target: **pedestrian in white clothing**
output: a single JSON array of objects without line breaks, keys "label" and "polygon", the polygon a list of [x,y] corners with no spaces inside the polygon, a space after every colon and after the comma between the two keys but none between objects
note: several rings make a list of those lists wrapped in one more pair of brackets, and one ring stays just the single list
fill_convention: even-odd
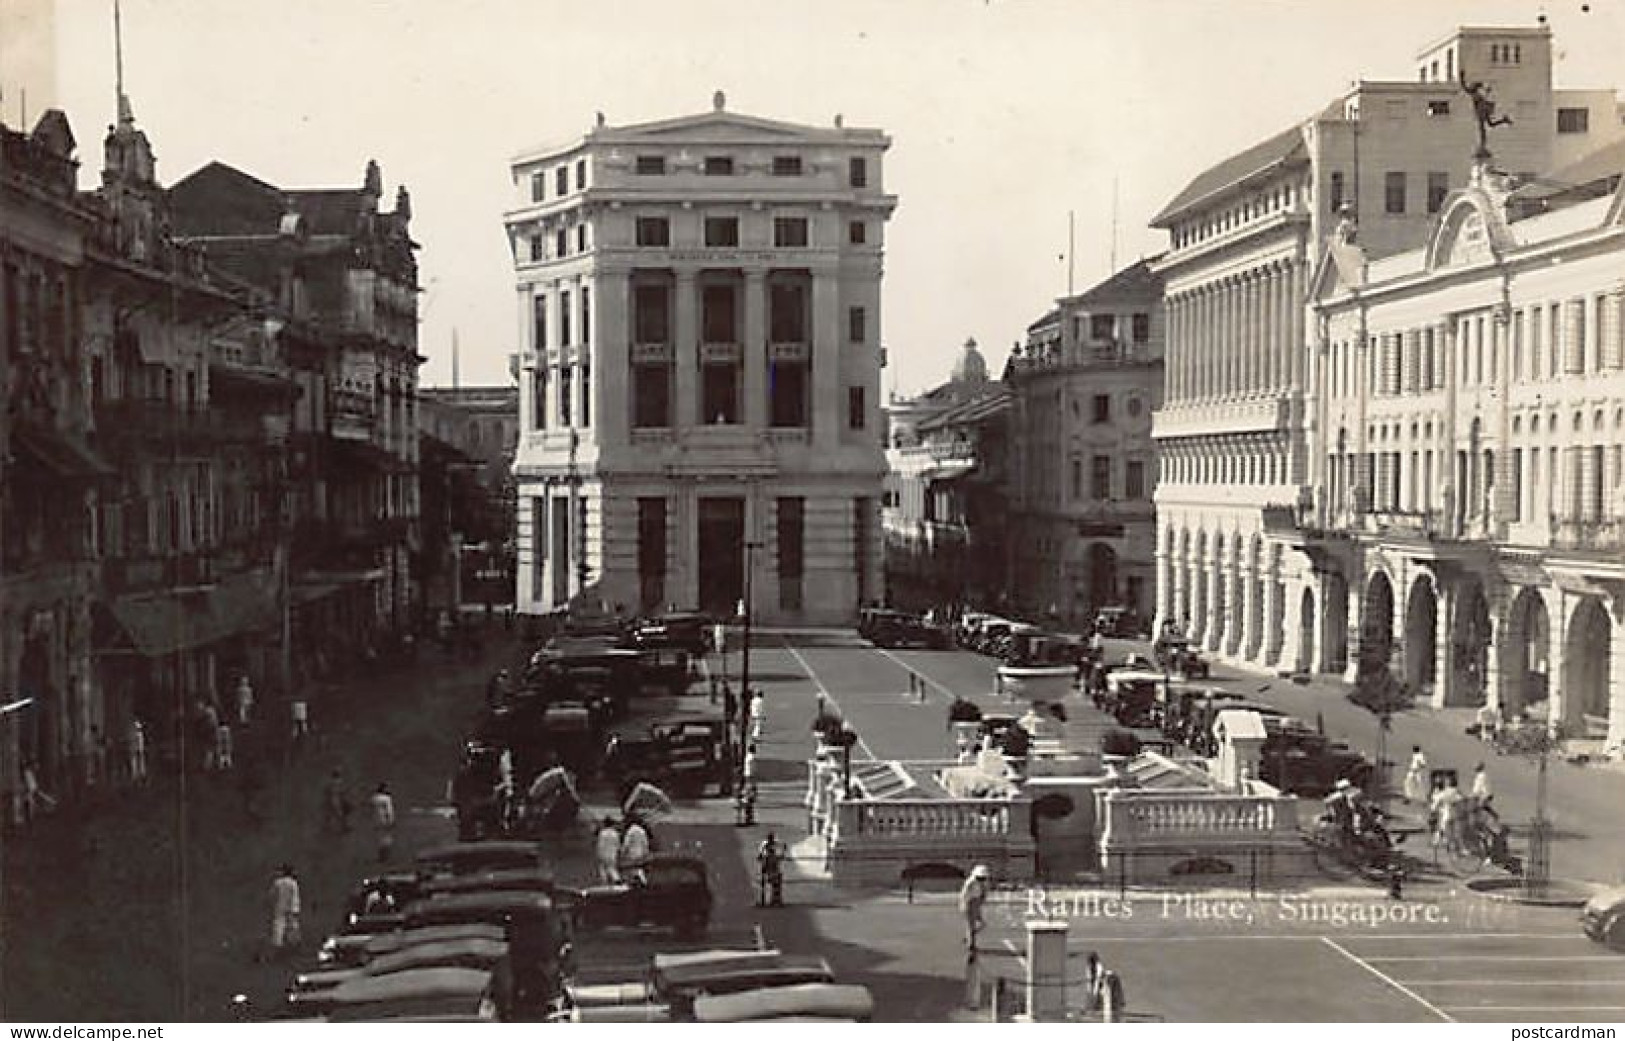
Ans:
[{"label": "pedestrian in white clothing", "polygon": [[621,839],[620,833],[612,818],[606,817],[601,823],[595,838],[595,853],[600,883],[608,885],[620,884],[621,878],[618,863],[620,853]]},{"label": "pedestrian in white clothing", "polygon": [[629,822],[622,836],[618,853],[619,866],[625,880],[640,883],[645,881],[644,868],[649,858],[651,847],[647,831],[641,823],[635,820]]},{"label": "pedestrian in white clothing", "polygon": [[217,769],[223,771],[232,769],[234,765],[233,752],[233,737],[230,725],[223,722],[217,726],[215,748],[215,764]]},{"label": "pedestrian in white clothing", "polygon": [[1483,763],[1476,765],[1470,792],[1472,798],[1482,803],[1493,795],[1492,788]]},{"label": "pedestrian in white clothing", "polygon": [[301,913],[301,900],[300,889],[293,867],[284,863],[273,881],[270,893],[271,901],[270,948],[273,956],[279,956],[298,947],[301,941],[300,917]]},{"label": "pedestrian in white clothing", "polygon": [[1408,802],[1425,802],[1429,797],[1428,786],[1429,779],[1427,758],[1419,746],[1413,745],[1413,750],[1403,782],[1404,799]]},{"label": "pedestrian in white clothing", "polygon": [[377,839],[377,858],[380,863],[387,862],[392,856],[396,818],[393,800],[387,783],[380,783],[369,800]]},{"label": "pedestrian in white clothing", "polygon": [[239,677],[234,691],[235,695],[237,722],[239,726],[245,726],[249,724],[254,702],[254,693],[248,676],[244,674]]},{"label": "pedestrian in white clothing", "polygon": [[143,724],[137,719],[132,719],[129,730],[127,752],[129,777],[133,784],[144,785],[148,779],[146,756],[146,738]]}]

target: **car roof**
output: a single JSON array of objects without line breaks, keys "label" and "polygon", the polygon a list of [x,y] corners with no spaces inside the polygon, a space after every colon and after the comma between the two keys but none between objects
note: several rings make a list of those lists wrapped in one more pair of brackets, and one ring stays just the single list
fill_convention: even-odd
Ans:
[{"label": "car roof", "polygon": [[419,864],[464,859],[477,860],[486,857],[499,857],[529,855],[540,861],[542,854],[540,845],[534,842],[512,841],[489,841],[456,843],[433,847],[420,851],[415,858]]},{"label": "car roof", "polygon": [[380,951],[387,947],[389,952],[429,943],[442,942],[449,939],[467,938],[504,939],[506,935],[505,927],[488,923],[459,923],[398,929],[366,937],[362,946],[370,950],[376,948]]},{"label": "car roof", "polygon": [[505,868],[460,875],[445,876],[424,880],[420,885],[425,892],[444,893],[479,891],[483,889],[500,889],[517,882],[531,882],[551,884],[556,880],[552,867],[539,866]]},{"label": "car roof", "polygon": [[408,920],[418,916],[441,916],[464,911],[476,913],[488,910],[503,913],[552,910],[553,902],[549,893],[522,890],[487,890],[473,892],[453,893],[412,901],[404,911]]},{"label": "car roof", "polygon": [[380,956],[367,963],[361,971],[371,976],[387,975],[412,967],[435,967],[436,960],[470,956],[483,957],[494,961],[507,953],[508,945],[506,941],[482,937],[471,936],[410,945]]},{"label": "car roof", "polygon": [[328,993],[328,1000],[335,1004],[351,1004],[484,994],[492,974],[485,970],[456,967],[427,967],[379,976],[364,976],[342,982]]}]

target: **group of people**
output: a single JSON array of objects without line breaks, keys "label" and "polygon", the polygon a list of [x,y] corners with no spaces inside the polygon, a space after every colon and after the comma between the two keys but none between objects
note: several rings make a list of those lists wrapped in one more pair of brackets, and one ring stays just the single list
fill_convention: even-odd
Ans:
[{"label": "group of people", "polygon": [[1487,860],[1500,862],[1506,859],[1507,831],[1493,805],[1494,793],[1484,763],[1476,764],[1468,793],[1461,792],[1454,770],[1430,770],[1426,755],[1419,746],[1414,745],[1403,783],[1403,796],[1406,801],[1426,806],[1434,847],[1456,855],[1482,850]]},{"label": "group of people", "polygon": [[645,870],[653,850],[653,840],[647,825],[635,816],[622,821],[606,816],[601,822],[595,836],[595,855],[600,883],[608,885],[626,884],[642,884],[646,881]]}]

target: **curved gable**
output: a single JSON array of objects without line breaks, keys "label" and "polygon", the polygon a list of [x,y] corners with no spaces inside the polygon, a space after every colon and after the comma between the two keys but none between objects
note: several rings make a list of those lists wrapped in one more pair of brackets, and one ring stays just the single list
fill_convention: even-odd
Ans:
[{"label": "curved gable", "polygon": [[1427,246],[1426,267],[1430,271],[1448,267],[1470,266],[1498,260],[1511,243],[1504,216],[1490,198],[1481,189],[1470,188],[1456,195],[1444,210]]}]

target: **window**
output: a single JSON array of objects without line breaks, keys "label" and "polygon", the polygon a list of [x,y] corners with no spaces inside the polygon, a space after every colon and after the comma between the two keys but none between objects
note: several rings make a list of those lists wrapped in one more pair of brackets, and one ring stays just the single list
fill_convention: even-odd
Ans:
[{"label": "window", "polygon": [[1557,133],[1587,133],[1589,128],[1589,110],[1584,108],[1558,108],[1557,113]]},{"label": "window", "polygon": [[587,251],[587,225],[583,223],[576,226],[576,250],[578,253]]},{"label": "window", "polygon": [[804,568],[804,534],[805,500],[800,497],[782,497],[777,500],[776,518],[777,536],[777,561],[780,592],[780,608],[786,610],[799,610],[802,605],[802,584]]},{"label": "window", "polygon": [[863,343],[866,339],[866,311],[864,307],[854,306],[848,309],[849,341],[853,343]]},{"label": "window", "polygon": [[536,172],[531,174],[530,183],[531,202],[540,202],[545,200],[546,184],[545,175],[541,172]]},{"label": "window", "polygon": [[663,175],[666,171],[664,155],[640,155],[636,157],[635,168],[636,174],[645,176],[654,175]]},{"label": "window", "polygon": [[591,426],[592,410],[592,396],[591,367],[590,362],[587,358],[583,357],[580,363],[581,401],[580,416],[580,425],[585,428]]},{"label": "window", "polygon": [[538,351],[544,351],[548,344],[547,298],[541,294],[533,298],[533,346]]},{"label": "window", "polygon": [[1125,480],[1125,498],[1132,500],[1139,500],[1145,498],[1145,464],[1138,460],[1131,460],[1126,463]]},{"label": "window", "polygon": [[1139,344],[1147,343],[1150,338],[1150,315],[1146,313],[1135,313],[1132,317],[1132,338],[1134,343]]},{"label": "window", "polygon": [[546,242],[545,235],[536,232],[529,237],[529,254],[532,262],[539,262],[544,260],[546,255]]},{"label": "window", "polygon": [[848,425],[851,430],[860,431],[866,429],[866,400],[865,389],[862,385],[849,387],[848,404]]},{"label": "window", "polygon": [[739,243],[739,222],[737,217],[706,217],[704,227],[705,245],[709,247],[736,247]]},{"label": "window", "polygon": [[1070,497],[1075,500],[1082,497],[1082,462],[1080,458],[1075,457],[1070,460]]},{"label": "window", "polygon": [[861,157],[854,157],[849,159],[849,185],[854,188],[865,188],[868,182],[866,160]]},{"label": "window", "polygon": [[555,194],[561,197],[569,193],[569,169],[565,166],[561,166],[555,170]]},{"label": "window", "polygon": [[591,345],[591,304],[590,287],[583,286],[580,291],[581,309],[581,317],[580,321],[581,331],[580,343]]},{"label": "window", "polygon": [[703,343],[730,344],[738,342],[736,323],[736,300],[735,287],[730,284],[708,284],[703,287],[701,299]]},{"label": "window", "polygon": [[772,172],[774,176],[799,176],[803,173],[802,161],[799,156],[775,156],[772,165]]},{"label": "window", "polygon": [[659,610],[664,606],[665,595],[664,582],[667,565],[666,545],[667,531],[667,503],[664,497],[641,497],[637,499],[638,515],[638,567],[640,606],[644,611]]},{"label": "window", "polygon": [[795,283],[777,283],[771,285],[769,295],[769,311],[770,343],[802,343],[807,341],[806,308],[806,285]]},{"label": "window", "polygon": [[531,499],[531,544],[533,567],[533,596],[539,599],[544,582],[544,567],[547,557],[548,530],[547,519],[547,499],[544,495]]},{"label": "window", "polygon": [[1098,424],[1111,422],[1111,397],[1106,394],[1098,394],[1093,396],[1093,422]]},{"label": "window", "polygon": [[702,389],[701,408],[704,422],[717,425],[737,424],[740,420],[738,403],[739,393],[739,366],[730,362],[702,364]]},{"label": "window", "polygon": [[774,219],[774,246],[779,247],[787,247],[792,248],[808,246],[808,223],[806,218],[794,217],[779,217]]},{"label": "window", "polygon": [[541,430],[547,428],[547,393],[548,389],[547,368],[542,364],[538,364],[532,375],[531,385],[532,393],[532,429]]},{"label": "window", "polygon": [[1113,340],[1115,332],[1115,316],[1108,314],[1098,314],[1090,316],[1090,338],[1097,341],[1102,340]]},{"label": "window", "polygon": [[646,247],[664,247],[669,245],[669,221],[663,217],[638,217],[636,223],[636,245]]},{"label": "window", "polygon": [[1092,456],[1091,483],[1091,498],[1098,501],[1110,499],[1111,460],[1109,456]]},{"label": "window", "polygon": [[669,344],[669,296],[666,285],[642,284],[635,286],[633,301],[635,342],[643,344]]},{"label": "window", "polygon": [[561,258],[568,255],[568,239],[567,230],[561,228],[555,232],[555,238],[556,256]]},{"label": "window", "polygon": [[866,240],[866,226],[864,222],[860,221],[854,221],[849,223],[849,244],[858,245],[865,244]]},{"label": "window", "polygon": [[770,424],[777,428],[803,428],[807,426],[807,391],[808,387],[807,364],[802,361],[782,361],[774,359],[769,366]]},{"label": "window", "polygon": [[1402,172],[1387,172],[1385,176],[1385,212],[1389,214],[1404,214],[1406,210],[1406,174]]},{"label": "window", "polygon": [[561,344],[566,345],[573,343],[572,336],[573,332],[572,323],[571,296],[568,290],[559,292],[559,317]]},{"label": "window", "polygon": [[1445,172],[1429,172],[1427,176],[1427,214],[1436,214],[1441,210],[1444,201],[1449,192],[1449,175]]},{"label": "window", "polygon": [[560,425],[566,427],[573,426],[573,371],[571,366],[560,366],[559,371],[557,410]]},{"label": "window", "polygon": [[586,183],[586,159],[578,159],[575,164],[575,186],[577,191],[581,191],[585,189]]},{"label": "window", "polygon": [[1335,214],[1342,209],[1344,202],[1344,175],[1338,171],[1331,172],[1328,196],[1328,212]]},{"label": "window", "polygon": [[633,366],[633,428],[665,428],[671,426],[671,366],[664,361],[656,363],[641,363]]},{"label": "window", "polygon": [[1434,117],[1449,116],[1451,109],[1449,100],[1432,100],[1427,102],[1426,108],[1427,116]]},{"label": "window", "polygon": [[703,171],[706,176],[730,176],[734,174],[734,163],[732,157],[726,156],[709,156],[704,159]]}]

